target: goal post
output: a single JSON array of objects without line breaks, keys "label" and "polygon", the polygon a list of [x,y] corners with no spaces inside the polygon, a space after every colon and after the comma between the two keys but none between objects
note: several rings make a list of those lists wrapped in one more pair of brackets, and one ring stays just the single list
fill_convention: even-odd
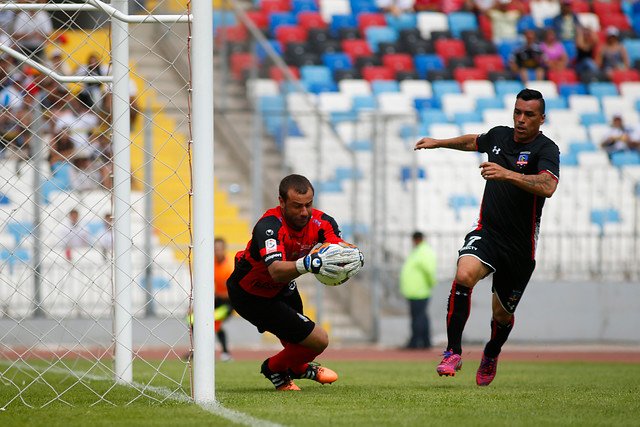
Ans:
[{"label": "goal post", "polygon": [[[58,50],[64,31],[55,42],[43,42],[27,53],[19,43],[28,40],[17,29],[8,31],[6,39],[0,39],[0,56],[26,78],[12,90],[2,90],[6,105],[1,105],[0,126],[17,122],[22,128],[3,133],[0,167],[0,194],[10,202],[7,208],[0,206],[0,287],[0,374],[17,392],[0,403],[0,409],[19,400],[36,407],[41,403],[24,401],[33,382],[44,382],[57,398],[73,404],[63,395],[69,390],[51,385],[49,375],[62,375],[90,389],[93,381],[108,381],[140,390],[143,396],[156,389],[154,379],[169,381],[164,397],[182,393],[184,375],[178,373],[173,380],[163,373],[162,362],[147,360],[134,341],[134,326],[144,331],[143,347],[154,341],[178,358],[186,324],[186,308],[193,304],[193,358],[183,363],[191,368],[191,398],[202,404],[215,402],[213,311],[213,242],[214,238],[213,181],[213,35],[211,2],[192,2],[193,9],[179,16],[150,12],[129,16],[127,0],[89,0],[85,3],[2,3],[0,12],[64,12],[72,24],[78,11],[91,11],[105,15],[110,24],[109,47],[102,46],[109,57],[107,74],[63,72],[64,64],[83,68],[71,55],[54,65],[47,56]],[[145,131],[132,131],[132,114],[151,115],[133,102],[164,90],[161,85],[137,72],[134,77],[130,57],[131,25],[162,24],[169,35],[173,24],[190,25],[190,33],[183,50],[189,54],[191,76],[188,84],[189,108],[183,121],[189,124],[189,136],[180,142],[172,120],[161,113],[166,106],[153,105],[153,118],[145,117]],[[185,150],[181,155],[189,162],[189,174],[177,179],[186,183],[187,215],[181,218],[191,237],[185,247],[163,231],[162,237],[171,241],[164,245],[155,238],[153,248],[139,243],[139,221],[155,225],[156,219],[170,211],[178,215],[185,211],[149,182],[144,183],[150,194],[133,196],[135,167],[132,163],[132,150],[149,151],[137,143],[143,134],[163,151]],[[108,96],[101,92],[99,101],[110,107],[106,113],[96,114],[95,134],[82,129],[85,139],[107,139],[109,154],[99,153],[104,169],[91,171],[92,191],[59,182],[61,169],[73,178],[90,173],[82,169],[77,141],[68,158],[60,153],[57,145],[76,124],[94,115],[79,87],[109,85]],[[66,215],[79,210],[89,218],[81,250],[62,243],[71,234]],[[169,339],[147,323],[145,304],[159,303],[163,317],[155,322],[180,325]],[[169,178],[157,178],[159,169],[172,176],[180,173],[160,157],[150,160],[161,167],[154,169],[154,179],[164,187]],[[148,381],[135,373],[136,360],[145,361],[143,368],[157,370]],[[155,196],[167,204],[148,217],[149,200]],[[143,276],[140,262],[156,264],[157,277]],[[43,101],[60,86],[64,94],[51,106]],[[165,254],[183,246],[183,260]],[[8,146],[19,140],[27,141],[19,152]],[[175,65],[167,60],[161,73],[170,72]],[[102,216],[113,218],[110,224],[96,224]],[[37,93],[47,81],[55,88]],[[133,79],[143,84],[132,94]],[[104,400],[106,396],[96,389],[97,400]],[[46,167],[57,155],[63,160]],[[57,229],[64,229],[67,235],[59,238]],[[161,295],[161,290],[173,287],[170,294]],[[137,254],[148,251],[142,262]],[[162,93],[171,102],[173,93]],[[151,57],[153,42],[146,46]],[[86,30],[86,40],[91,40],[92,34]],[[82,113],[73,109],[82,104]],[[54,107],[64,113],[51,113]]]}]

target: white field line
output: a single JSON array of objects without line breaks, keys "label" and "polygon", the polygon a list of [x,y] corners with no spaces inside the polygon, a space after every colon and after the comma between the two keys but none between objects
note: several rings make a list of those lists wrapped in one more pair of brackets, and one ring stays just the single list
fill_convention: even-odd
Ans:
[{"label": "white field line", "polygon": [[[223,418],[237,424],[253,427],[283,427],[283,425],[255,418],[245,413],[226,408],[217,402],[213,403],[199,405],[205,410],[215,415]],[[193,403],[192,399],[184,395],[178,395],[176,392],[164,387],[156,387],[134,382],[130,385],[139,390],[148,390],[169,399],[186,403]],[[71,374],[79,379],[85,379],[97,381],[113,381],[108,377],[95,375],[80,371],[67,370],[56,367],[47,367],[46,373],[62,374],[65,375]],[[0,360],[0,365],[11,366],[16,366],[22,369],[39,372],[36,368],[24,362],[13,362]]]}]

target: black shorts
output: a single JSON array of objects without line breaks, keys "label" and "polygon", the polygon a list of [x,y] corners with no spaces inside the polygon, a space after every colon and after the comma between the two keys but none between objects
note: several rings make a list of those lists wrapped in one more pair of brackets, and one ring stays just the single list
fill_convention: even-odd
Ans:
[{"label": "black shorts", "polygon": [[514,313],[535,268],[535,260],[531,259],[530,254],[519,254],[507,248],[482,229],[473,231],[467,234],[464,245],[459,251],[459,258],[463,256],[474,256],[493,271],[492,291],[496,294],[503,308],[510,314]]},{"label": "black shorts", "polygon": [[301,297],[294,281],[279,294],[272,298],[267,298],[254,295],[247,292],[234,282],[228,281],[228,293],[233,307],[237,313],[255,326],[260,333],[269,332],[285,342],[299,343],[309,336],[315,326],[314,322],[303,314],[303,306]]}]

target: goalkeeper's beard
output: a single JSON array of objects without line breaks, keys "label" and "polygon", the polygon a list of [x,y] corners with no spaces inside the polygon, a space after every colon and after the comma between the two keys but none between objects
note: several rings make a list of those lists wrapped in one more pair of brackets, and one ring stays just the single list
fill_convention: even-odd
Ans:
[{"label": "goalkeeper's beard", "polygon": [[310,219],[310,216],[306,215],[305,216],[285,217],[287,224],[292,228],[297,231],[299,231],[303,229],[308,223]]}]

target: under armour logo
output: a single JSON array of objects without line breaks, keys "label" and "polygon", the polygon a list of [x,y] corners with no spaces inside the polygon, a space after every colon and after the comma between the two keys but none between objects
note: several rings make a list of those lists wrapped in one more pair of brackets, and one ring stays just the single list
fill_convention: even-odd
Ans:
[{"label": "under armour logo", "polygon": [[501,150],[501,148],[499,148],[496,146],[494,146],[492,150],[494,154],[499,155],[499,154]]}]

